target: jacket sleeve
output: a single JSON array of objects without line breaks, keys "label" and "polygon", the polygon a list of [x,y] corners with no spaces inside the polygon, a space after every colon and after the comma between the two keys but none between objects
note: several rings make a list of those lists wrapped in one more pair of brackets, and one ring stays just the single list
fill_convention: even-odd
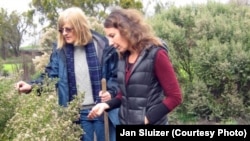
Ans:
[{"label": "jacket sleeve", "polygon": [[117,76],[117,71],[118,59],[118,54],[116,51],[116,49],[110,46],[106,37],[92,30],[93,37],[97,44],[100,50],[101,48],[102,50],[102,54],[100,51],[102,70],[102,78],[105,78],[107,82],[107,89],[113,97],[115,97],[118,91]]},{"label": "jacket sleeve", "polygon": [[118,54],[115,49],[109,46],[107,46],[104,50],[103,54],[103,58],[102,75],[105,79],[106,77],[107,83],[107,89],[114,98],[117,94],[119,90],[117,80],[117,72],[118,58]]}]

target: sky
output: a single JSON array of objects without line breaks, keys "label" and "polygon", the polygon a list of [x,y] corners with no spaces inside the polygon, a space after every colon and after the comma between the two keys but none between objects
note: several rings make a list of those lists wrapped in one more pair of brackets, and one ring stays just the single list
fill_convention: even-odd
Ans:
[{"label": "sky", "polygon": [[29,8],[28,5],[32,0],[0,0],[0,7],[9,10],[7,11],[11,11],[15,10],[19,12],[21,12],[25,11]]},{"label": "sky", "polygon": [[[26,9],[30,9],[29,8],[28,4],[33,0],[0,0],[0,8],[4,8],[5,9],[9,12],[16,10],[18,12],[23,12],[28,10]],[[205,3],[208,1],[206,0],[160,0],[164,3],[169,1],[171,2],[175,2],[173,3],[177,6],[184,6],[188,4],[194,4],[192,3],[199,4]],[[226,3],[230,0],[213,0],[215,1],[223,3]],[[24,41],[26,42],[22,43],[23,46],[30,44],[30,41]],[[147,2],[149,0],[142,0],[143,2]],[[150,6],[153,8],[153,5]]]}]

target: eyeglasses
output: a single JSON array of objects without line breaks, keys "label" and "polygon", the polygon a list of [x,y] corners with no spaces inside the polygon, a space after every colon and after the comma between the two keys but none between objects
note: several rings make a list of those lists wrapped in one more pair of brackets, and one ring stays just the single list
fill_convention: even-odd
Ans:
[{"label": "eyeglasses", "polygon": [[58,31],[62,34],[64,32],[68,33],[72,32],[73,28],[69,28],[65,27],[67,28],[60,28]]}]

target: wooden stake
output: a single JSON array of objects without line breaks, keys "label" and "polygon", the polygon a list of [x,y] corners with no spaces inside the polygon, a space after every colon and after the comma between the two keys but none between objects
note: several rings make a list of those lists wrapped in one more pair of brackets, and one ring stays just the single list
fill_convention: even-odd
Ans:
[{"label": "wooden stake", "polygon": [[[105,141],[109,141],[109,125],[108,114],[105,110],[104,112],[104,120],[105,134]],[[103,93],[106,92],[107,88],[106,83],[106,79],[104,78],[103,77],[101,81],[102,91]]]}]

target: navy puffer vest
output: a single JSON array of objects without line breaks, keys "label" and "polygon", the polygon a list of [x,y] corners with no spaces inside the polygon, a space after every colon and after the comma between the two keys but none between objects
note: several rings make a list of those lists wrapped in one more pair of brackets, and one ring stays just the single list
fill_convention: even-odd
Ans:
[{"label": "navy puffer vest", "polygon": [[[125,82],[125,78],[126,64],[125,60],[129,57],[125,55],[123,59],[119,61],[118,72],[118,83],[120,88],[123,95],[120,109],[119,113],[120,119],[121,124],[132,125],[139,124],[144,124],[144,118],[147,112],[155,108],[154,106],[162,102],[163,98],[164,98],[163,91],[158,81],[154,72],[154,62],[156,54],[160,47],[151,47],[144,49],[131,70],[131,75],[126,86]],[[165,117],[153,124],[166,124],[168,118]]]}]

